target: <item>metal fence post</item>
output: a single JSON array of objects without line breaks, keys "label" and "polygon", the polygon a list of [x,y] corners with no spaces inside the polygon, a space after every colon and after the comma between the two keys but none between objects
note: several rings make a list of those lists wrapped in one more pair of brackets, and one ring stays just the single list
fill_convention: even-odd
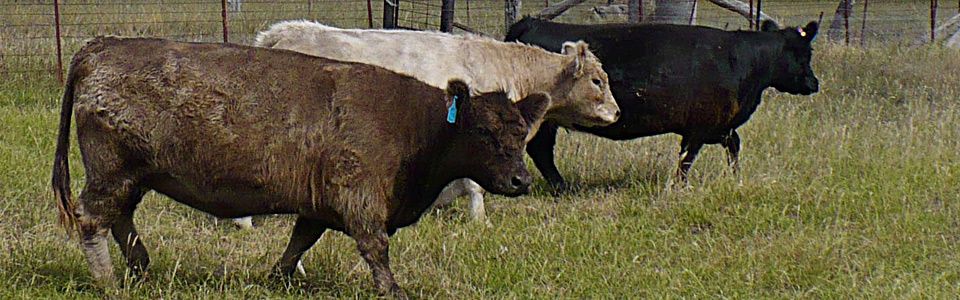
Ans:
[{"label": "metal fence post", "polygon": [[453,27],[453,23],[455,14],[455,0],[443,0],[441,5],[440,26],[440,31],[445,32],[451,32]]},{"label": "metal fence post", "polygon": [[61,25],[60,14],[60,9],[59,0],[54,0],[53,3],[54,7],[55,27],[56,44],[57,66],[57,72],[58,80],[62,83],[64,82],[63,73],[62,45]]},{"label": "metal fence post", "polygon": [[761,17],[762,7],[761,9],[762,4],[762,0],[757,0],[756,8],[755,21],[755,25],[757,30],[760,30]]},{"label": "metal fence post", "polygon": [[638,17],[638,23],[642,23],[643,22],[644,14],[644,4],[643,0],[639,0]]},{"label": "metal fence post", "polygon": [[753,0],[749,0],[748,16],[749,30],[753,30],[755,29],[754,22],[754,9],[753,11],[754,4]]},{"label": "metal fence post", "polygon": [[696,15],[698,3],[698,1],[694,1],[692,6],[688,22],[688,25],[695,25]]},{"label": "metal fence post", "polygon": [[935,43],[936,37],[936,25],[937,9],[938,1],[936,0],[931,0],[930,5],[930,41],[931,43]]},{"label": "metal fence post", "polygon": [[392,29],[397,27],[397,23],[399,0],[384,0],[383,11],[383,29]]},{"label": "metal fence post", "polygon": [[227,4],[227,0],[221,0],[221,7],[222,29],[223,42],[227,43],[229,42],[228,35],[228,19]]}]

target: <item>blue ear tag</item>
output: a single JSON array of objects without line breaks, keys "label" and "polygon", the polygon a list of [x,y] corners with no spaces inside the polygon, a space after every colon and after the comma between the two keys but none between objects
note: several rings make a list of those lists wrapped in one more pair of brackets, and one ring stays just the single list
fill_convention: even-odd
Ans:
[{"label": "blue ear tag", "polygon": [[447,122],[451,124],[455,123],[456,120],[457,110],[456,104],[457,98],[456,94],[453,97],[452,103],[448,109],[447,116]]}]

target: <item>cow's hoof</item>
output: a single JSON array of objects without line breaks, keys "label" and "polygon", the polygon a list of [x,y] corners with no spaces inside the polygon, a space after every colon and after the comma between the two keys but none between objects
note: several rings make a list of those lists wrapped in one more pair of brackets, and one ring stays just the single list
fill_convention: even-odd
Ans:
[{"label": "cow's hoof", "polygon": [[399,286],[395,285],[390,289],[388,296],[386,297],[390,299],[405,300],[409,299],[408,295],[399,287]]},{"label": "cow's hoof", "polygon": [[272,270],[268,275],[269,279],[277,281],[283,281],[292,279],[297,271],[297,267],[274,266]]},{"label": "cow's hoof", "polygon": [[565,194],[572,192],[572,188],[564,182],[562,182],[555,184],[551,184],[551,195],[555,197],[558,197]]}]

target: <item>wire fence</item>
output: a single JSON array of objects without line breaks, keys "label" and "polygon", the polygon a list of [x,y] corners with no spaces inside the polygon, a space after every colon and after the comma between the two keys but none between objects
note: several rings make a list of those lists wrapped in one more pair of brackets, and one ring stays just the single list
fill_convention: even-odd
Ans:
[{"label": "wire fence", "polygon": [[[39,81],[56,79],[60,70],[58,58],[68,63],[71,56],[87,39],[100,35],[141,36],[157,37],[185,41],[251,43],[257,32],[278,21],[292,19],[307,19],[345,28],[383,28],[384,6],[392,2],[397,5],[395,20],[397,27],[426,30],[440,29],[443,0],[226,0],[81,0],[67,1],[45,0],[3,0],[0,4],[0,75],[7,81]],[[763,12],[786,25],[802,25],[822,17],[821,33],[832,40],[853,45],[870,45],[927,42],[932,28],[956,19],[960,11],[960,0],[916,0],[856,1],[839,31],[830,31],[839,0],[756,0]],[[453,32],[468,30],[493,37],[502,37],[505,30],[505,0],[455,0]],[[626,0],[591,0],[573,7],[554,20],[561,22],[590,24],[627,22],[629,13]],[[731,30],[751,28],[748,19],[704,0],[700,0],[690,14],[692,23]],[[545,8],[558,4],[560,0],[523,0],[519,15],[533,15]],[[655,0],[644,0],[639,7],[640,21],[649,21],[655,12]],[[943,32],[937,39],[942,39],[956,32],[955,28]],[[63,45],[58,55],[57,41]]]}]

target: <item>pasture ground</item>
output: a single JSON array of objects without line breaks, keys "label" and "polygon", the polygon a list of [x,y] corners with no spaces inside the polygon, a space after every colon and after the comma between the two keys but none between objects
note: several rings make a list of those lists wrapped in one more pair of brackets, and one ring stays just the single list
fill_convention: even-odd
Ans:
[{"label": "pasture ground", "polygon": [[[822,92],[807,98],[768,91],[754,118],[739,130],[744,143],[741,175],[730,174],[721,147],[707,146],[693,168],[690,188],[666,189],[674,170],[679,138],[673,134],[619,143],[573,132],[559,134],[558,166],[578,191],[552,198],[539,178],[533,194],[515,199],[487,195],[489,225],[471,222],[462,199],[454,208],[425,216],[419,224],[400,231],[391,239],[392,266],[402,287],[415,298],[618,298],[638,296],[664,298],[953,298],[960,293],[960,79],[960,54],[957,50],[893,46],[862,49],[835,46],[822,41],[815,44],[815,68],[822,82]],[[226,298],[373,297],[372,280],[351,239],[339,233],[328,233],[304,258],[308,276],[278,283],[266,275],[283,250],[292,224],[291,217],[257,218],[257,229],[245,232],[156,194],[148,194],[135,218],[153,261],[146,281],[126,284],[116,294],[121,297],[167,299]],[[0,82],[0,255],[0,298],[99,298],[76,240],[69,240],[56,223],[56,207],[49,184],[61,89],[53,79],[28,82]],[[70,156],[76,193],[85,178],[75,145]],[[115,244],[110,248],[118,275],[125,271]]]}]

